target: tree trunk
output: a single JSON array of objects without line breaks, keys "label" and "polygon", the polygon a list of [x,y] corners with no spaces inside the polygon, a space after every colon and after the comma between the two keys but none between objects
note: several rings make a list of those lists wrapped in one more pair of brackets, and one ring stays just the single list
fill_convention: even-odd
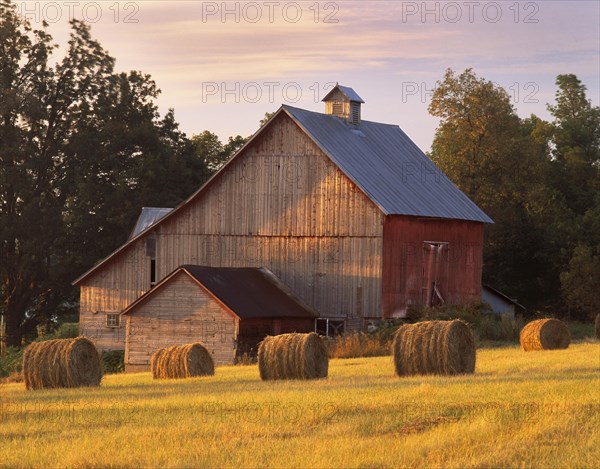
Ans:
[{"label": "tree trunk", "polygon": [[25,316],[20,314],[9,306],[12,306],[9,304],[6,310],[5,319],[5,336],[4,334],[5,345],[8,347],[17,347],[21,346],[23,334],[20,325],[20,318]]}]

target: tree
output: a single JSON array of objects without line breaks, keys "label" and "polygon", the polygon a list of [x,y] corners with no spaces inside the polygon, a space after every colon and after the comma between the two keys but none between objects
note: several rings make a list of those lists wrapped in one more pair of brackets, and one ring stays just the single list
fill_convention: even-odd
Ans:
[{"label": "tree", "polygon": [[259,123],[261,128],[262,127],[275,115],[275,112],[265,112],[265,114],[264,116],[260,121]]},{"label": "tree", "polygon": [[549,110],[555,118],[552,128],[553,158],[552,185],[564,195],[569,207],[574,213],[582,215],[591,207],[600,188],[600,108],[592,106],[586,95],[586,88],[574,74],[558,75],[556,82],[558,89],[556,93],[556,105],[548,105]]},{"label": "tree", "polygon": [[560,277],[563,297],[573,313],[582,317],[593,317],[600,309],[597,294],[600,284],[600,108],[592,106],[586,95],[586,88],[574,74],[558,75],[557,80],[556,104],[547,107],[555,118],[552,128],[552,169],[550,183],[556,192],[562,194],[571,214],[569,218],[572,229],[571,235],[564,244],[565,260]]},{"label": "tree", "polygon": [[589,319],[593,318],[600,310],[600,296],[598,293],[600,290],[600,255],[594,253],[599,252],[586,245],[578,245],[574,250],[567,269],[560,276],[563,294],[569,305],[577,312],[582,312]]},{"label": "tree", "polygon": [[192,136],[192,141],[195,147],[196,155],[207,167],[211,173],[216,171],[226,162],[245,144],[248,139],[238,135],[234,137],[229,137],[228,142],[224,145],[220,140],[218,136],[212,132],[206,130],[201,133]]},{"label": "tree", "polygon": [[40,319],[41,311],[55,310],[64,291],[64,274],[67,268],[56,254],[57,247],[67,247],[61,213],[67,197],[68,164],[65,148],[74,133],[73,123],[83,119],[105,78],[111,73],[114,62],[90,36],[88,27],[77,21],[73,21],[71,38],[66,56],[53,68],[48,65],[48,59],[55,48],[51,36],[43,30],[33,30],[27,21],[20,18],[11,2],[2,0],[0,14],[3,20],[0,24],[0,93],[3,97],[0,106],[0,247],[1,254],[0,273],[2,281],[2,312],[6,319],[7,346],[20,345],[22,335],[33,328]]},{"label": "tree", "polygon": [[74,303],[75,293],[69,282],[124,241],[142,205],[176,205],[207,177],[208,170],[196,157],[192,143],[178,130],[172,111],[161,120],[154,101],[160,92],[150,77],[139,72],[114,74],[114,60],[91,36],[89,27],[76,19],[71,22],[71,37],[63,58],[51,67],[51,55],[57,47],[46,30],[46,24],[39,30],[33,30],[27,20],[19,16],[11,0],[0,0],[0,176],[0,311],[5,318],[7,346],[19,346],[24,335],[32,333],[37,324],[51,320]]}]

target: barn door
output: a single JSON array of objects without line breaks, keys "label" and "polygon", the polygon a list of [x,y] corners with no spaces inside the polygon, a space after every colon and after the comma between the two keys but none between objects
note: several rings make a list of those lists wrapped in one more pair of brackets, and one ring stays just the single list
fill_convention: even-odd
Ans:
[{"label": "barn door", "polygon": [[423,244],[423,304],[429,307],[445,303],[445,297],[447,289],[448,261],[448,242],[437,242],[425,241]]}]

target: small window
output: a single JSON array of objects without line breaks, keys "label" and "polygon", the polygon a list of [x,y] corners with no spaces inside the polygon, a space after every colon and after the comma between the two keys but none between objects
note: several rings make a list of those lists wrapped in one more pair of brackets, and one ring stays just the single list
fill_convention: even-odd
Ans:
[{"label": "small window", "polygon": [[120,314],[111,313],[107,313],[107,319],[106,321],[107,327],[116,328],[120,327]]},{"label": "small window", "polygon": [[156,283],[156,261],[155,259],[151,259],[150,270],[150,282],[151,286],[154,286]]},{"label": "small window", "polygon": [[156,252],[156,239],[153,234],[146,239],[146,254],[150,259],[150,287],[152,287],[156,284],[157,278]]},{"label": "small window", "polygon": [[341,319],[319,318],[316,321],[316,326],[315,330],[318,334],[329,337],[335,337],[344,333],[345,329],[345,320]]}]

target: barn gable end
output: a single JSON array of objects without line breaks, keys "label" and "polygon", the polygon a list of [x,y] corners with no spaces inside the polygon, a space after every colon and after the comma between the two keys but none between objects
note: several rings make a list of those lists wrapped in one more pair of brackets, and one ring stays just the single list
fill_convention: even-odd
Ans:
[{"label": "barn gable end", "polygon": [[188,263],[219,267],[267,267],[311,307],[325,316],[347,316],[359,323],[362,316],[378,315],[381,293],[381,256],[383,229],[383,214],[356,185],[350,181],[286,113],[280,113],[260,135],[211,182],[210,188],[174,215],[156,227],[158,270],[159,279],[180,265]]}]

